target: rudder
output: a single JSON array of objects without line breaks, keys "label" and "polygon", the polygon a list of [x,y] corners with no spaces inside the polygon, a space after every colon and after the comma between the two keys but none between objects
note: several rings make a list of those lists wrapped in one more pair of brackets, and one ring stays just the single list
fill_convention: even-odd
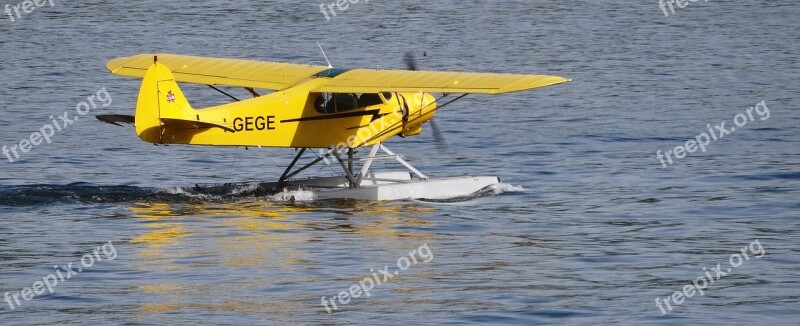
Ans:
[{"label": "rudder", "polygon": [[137,135],[144,141],[154,143],[164,143],[162,138],[164,125],[161,119],[192,119],[195,111],[191,106],[178,85],[173,74],[168,67],[160,63],[154,57],[154,63],[145,73],[140,90],[135,113],[135,123]]}]

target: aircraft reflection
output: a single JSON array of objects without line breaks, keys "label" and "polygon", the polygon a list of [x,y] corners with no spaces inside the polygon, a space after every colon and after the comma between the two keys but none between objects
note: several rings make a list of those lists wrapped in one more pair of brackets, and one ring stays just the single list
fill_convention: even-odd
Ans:
[{"label": "aircraft reflection", "polygon": [[[355,246],[391,251],[431,241],[435,234],[422,231],[435,223],[426,218],[434,214],[438,209],[414,202],[392,203],[340,202],[323,204],[289,204],[257,201],[228,203],[218,202],[194,203],[135,203],[129,207],[134,217],[143,219],[142,225],[149,230],[131,240],[138,248],[137,257],[141,262],[140,271],[157,275],[135,288],[155,301],[142,303],[142,318],[147,319],[156,314],[195,311],[221,311],[260,315],[268,312],[272,315],[316,308],[308,306],[310,301],[289,297],[264,303],[258,297],[248,301],[240,295],[257,289],[280,293],[282,284],[315,281],[314,275],[308,272],[325,267],[314,251],[334,239],[340,245],[343,239]],[[279,274],[267,275],[261,271],[279,266]],[[245,274],[240,278],[219,277],[221,274]],[[225,283],[215,283],[215,279],[224,279]]]}]

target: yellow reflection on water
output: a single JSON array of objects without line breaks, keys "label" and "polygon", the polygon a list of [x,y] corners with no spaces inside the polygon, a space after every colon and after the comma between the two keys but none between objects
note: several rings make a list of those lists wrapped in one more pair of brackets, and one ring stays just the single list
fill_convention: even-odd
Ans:
[{"label": "yellow reflection on water", "polygon": [[415,203],[377,202],[355,202],[353,207],[347,211],[347,215],[352,215],[353,223],[351,227],[356,235],[367,240],[380,240],[380,242],[387,242],[393,245],[411,240],[416,241],[424,241],[432,239],[432,234],[414,230],[432,225],[430,221],[419,217],[429,217],[438,210],[433,207]]},{"label": "yellow reflection on water", "polygon": [[[286,316],[317,308],[313,300],[296,300],[295,294],[275,290],[287,284],[312,284],[319,279],[307,271],[325,267],[326,261],[317,261],[305,248],[323,246],[332,238],[362,248],[390,251],[406,247],[410,243],[417,245],[434,240],[434,233],[420,231],[434,223],[426,219],[436,212],[435,208],[416,203],[370,203],[356,202],[320,207],[263,202],[244,202],[228,203],[136,203],[129,207],[134,217],[142,219],[142,225],[149,230],[130,240],[139,250],[137,256],[142,263],[139,268],[144,272],[163,272],[174,276],[167,279],[161,276],[136,287],[139,292],[147,294],[151,300],[140,307],[143,321],[163,313],[199,311],[215,311],[257,315]],[[266,270],[264,266],[278,266],[283,276],[269,275],[258,273],[238,278],[228,278],[226,274],[243,275],[232,270],[253,271]],[[279,292],[272,298],[246,298],[246,293],[253,294],[253,289]]]},{"label": "yellow reflection on water", "polygon": [[[172,254],[170,249],[176,245],[179,239],[189,236],[188,232],[182,223],[169,222],[167,218],[176,216],[169,204],[157,203],[149,203],[145,204],[135,204],[129,207],[134,217],[145,219],[148,221],[143,225],[152,230],[131,239],[131,243],[136,244],[143,244],[145,249],[138,253],[143,263],[148,264],[159,262],[158,258],[168,257]],[[167,269],[178,270],[178,266],[172,266]]]}]

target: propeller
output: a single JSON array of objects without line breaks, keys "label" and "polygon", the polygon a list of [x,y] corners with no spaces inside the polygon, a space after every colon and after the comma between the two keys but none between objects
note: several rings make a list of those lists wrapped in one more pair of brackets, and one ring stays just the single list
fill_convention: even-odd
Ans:
[{"label": "propeller", "polygon": [[[446,142],[434,118],[429,121],[433,135],[435,145],[437,149],[440,153],[444,152],[447,148]],[[418,67],[416,58],[412,51],[407,51],[404,56],[404,61],[408,70],[413,71],[418,71]],[[427,56],[426,51],[422,56]]]},{"label": "propeller", "polygon": [[413,52],[410,51],[405,53],[404,58],[404,62],[406,63],[407,69],[412,71],[416,71],[419,69],[418,68],[415,56],[414,56]]}]

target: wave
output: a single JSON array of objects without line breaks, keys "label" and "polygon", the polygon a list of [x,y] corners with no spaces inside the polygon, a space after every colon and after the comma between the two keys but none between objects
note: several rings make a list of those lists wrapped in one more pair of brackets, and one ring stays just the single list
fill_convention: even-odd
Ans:
[{"label": "wave", "polygon": [[56,203],[116,203],[146,200],[152,201],[179,202],[202,198],[197,194],[193,194],[183,188],[147,188],[121,185],[101,186],[84,183],[74,183],[66,185],[42,185],[8,186],[0,187],[0,206],[14,206],[19,207],[44,205]]},{"label": "wave", "polygon": [[[69,203],[125,203],[142,201],[176,203],[238,201],[245,200],[264,200],[278,202],[311,202],[316,200],[316,193],[310,189],[287,189],[277,192],[263,184],[255,183],[227,184],[208,186],[197,185],[188,187],[142,187],[123,185],[97,185],[86,183],[75,183],[66,185],[50,185],[46,184],[14,186],[0,186],[0,206],[13,207],[22,207]],[[495,184],[468,196],[442,200],[423,200],[433,202],[455,202],[468,201],[478,198],[525,191],[523,187],[506,184]]]},{"label": "wave", "polygon": [[472,194],[466,196],[444,199],[421,199],[419,201],[439,203],[454,203],[471,201],[479,198],[497,196],[509,193],[518,193],[527,191],[524,187],[520,186],[502,183],[490,185]]}]

